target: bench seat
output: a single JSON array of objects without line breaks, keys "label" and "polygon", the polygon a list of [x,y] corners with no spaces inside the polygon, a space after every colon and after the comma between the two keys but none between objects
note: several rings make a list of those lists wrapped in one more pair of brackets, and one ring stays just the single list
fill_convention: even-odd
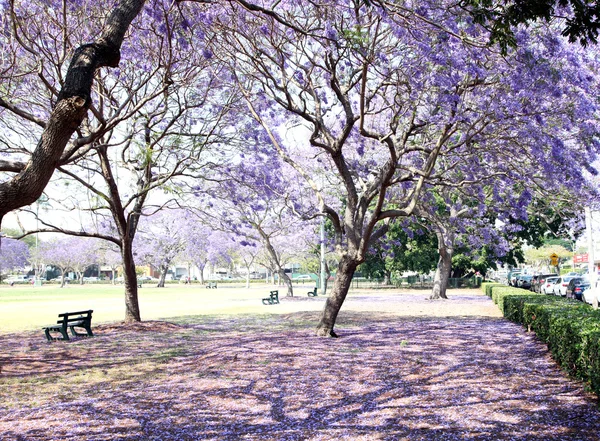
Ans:
[{"label": "bench seat", "polygon": [[[46,337],[48,341],[65,340],[70,340],[69,335],[66,328],[70,329],[71,335],[74,337],[81,337],[94,336],[91,327],[91,322],[93,310],[87,310],[85,311],[69,312],[60,314],[58,315],[59,319],[56,324],[43,327]],[[85,330],[85,333],[79,332],[74,328],[80,328]],[[55,337],[50,333],[59,333],[60,336]]]}]

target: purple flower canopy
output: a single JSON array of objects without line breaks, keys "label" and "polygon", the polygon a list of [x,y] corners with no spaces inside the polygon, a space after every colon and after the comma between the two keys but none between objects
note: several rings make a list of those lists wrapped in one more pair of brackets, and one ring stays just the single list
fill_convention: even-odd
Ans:
[{"label": "purple flower canopy", "polygon": [[29,257],[29,249],[26,243],[19,240],[8,238],[0,238],[0,272],[10,271],[12,270],[21,269],[27,266]]}]

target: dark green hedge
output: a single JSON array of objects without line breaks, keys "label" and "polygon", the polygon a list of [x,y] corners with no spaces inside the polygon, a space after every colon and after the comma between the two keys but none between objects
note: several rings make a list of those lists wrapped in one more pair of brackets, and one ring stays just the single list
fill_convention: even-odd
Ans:
[{"label": "dark green hedge", "polygon": [[523,325],[529,330],[535,332],[538,337],[548,345],[553,357],[566,372],[573,377],[583,381],[600,397],[600,311],[594,311],[588,304],[555,296],[534,293],[526,290],[493,283],[486,283],[482,285],[483,291],[496,303],[507,319]]}]

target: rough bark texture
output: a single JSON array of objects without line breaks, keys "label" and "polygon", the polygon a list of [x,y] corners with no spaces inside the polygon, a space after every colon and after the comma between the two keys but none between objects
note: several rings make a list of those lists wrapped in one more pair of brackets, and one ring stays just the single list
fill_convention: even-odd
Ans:
[{"label": "rough bark texture", "polygon": [[158,287],[164,288],[165,286],[166,277],[168,269],[168,266],[162,266],[160,269],[160,273],[159,280],[157,286]]},{"label": "rough bark texture", "polygon": [[10,180],[0,184],[0,225],[4,215],[18,208],[32,204],[39,198],[58,164],[68,142],[86,115],[90,103],[91,89],[95,72],[102,67],[116,67],[120,59],[120,48],[126,32],[134,18],[139,14],[145,2],[144,0],[122,0],[115,8],[107,20],[101,37],[94,43],[81,46],[75,51],[65,78],[65,82],[39,141],[30,159],[23,170]]},{"label": "rough bark texture", "polygon": [[137,322],[141,321],[141,317],[138,299],[137,277],[135,269],[135,263],[133,257],[131,242],[123,241],[122,253],[125,291],[125,307],[126,305],[125,318],[125,322]]},{"label": "rough bark texture", "polygon": [[283,284],[287,287],[287,292],[286,296],[291,297],[293,297],[293,285],[292,281],[282,268],[279,272],[280,279]]},{"label": "rough bark texture", "polygon": [[453,250],[449,248],[439,248],[440,255],[434,278],[433,290],[430,299],[438,299],[440,298],[447,299],[446,292],[451,269]]},{"label": "rough bark texture", "polygon": [[316,333],[318,336],[337,337],[337,335],[334,331],[334,326],[336,322],[338,314],[346,297],[351,284],[352,279],[359,262],[357,260],[344,255],[340,261],[332,291],[325,304],[321,319],[317,327]]}]

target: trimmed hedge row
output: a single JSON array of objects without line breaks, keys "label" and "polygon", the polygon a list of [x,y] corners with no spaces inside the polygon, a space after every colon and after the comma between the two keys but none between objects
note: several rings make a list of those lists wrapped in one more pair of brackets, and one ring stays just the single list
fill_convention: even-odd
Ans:
[{"label": "trimmed hedge row", "polygon": [[496,283],[483,283],[482,289],[498,306],[506,318],[516,323],[522,324],[530,331],[534,331],[539,338],[546,343],[554,358],[569,375],[584,382],[600,397],[600,311],[595,311],[587,304],[577,301],[533,292]]}]

